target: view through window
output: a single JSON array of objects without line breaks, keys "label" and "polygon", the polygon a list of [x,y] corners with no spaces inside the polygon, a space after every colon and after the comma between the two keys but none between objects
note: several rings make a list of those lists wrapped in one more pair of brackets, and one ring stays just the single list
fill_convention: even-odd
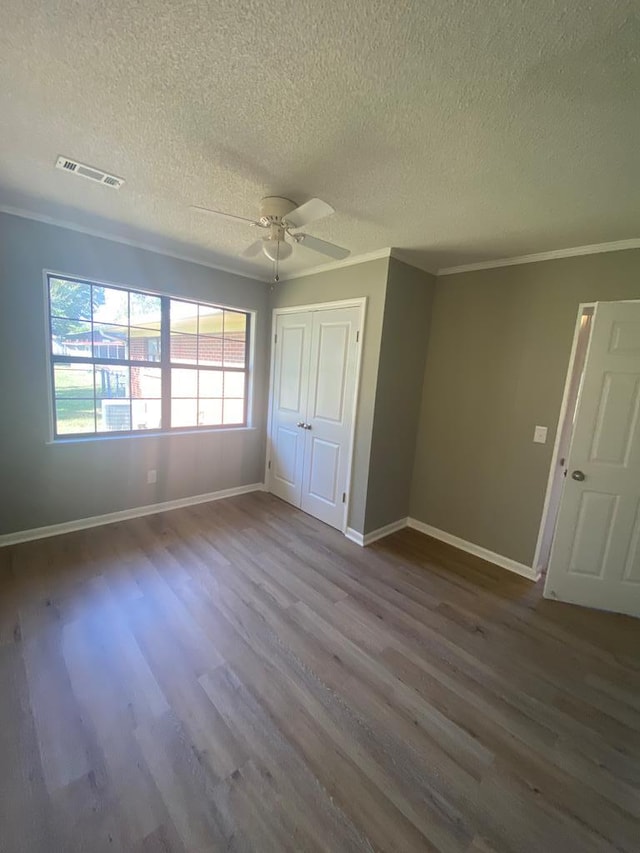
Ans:
[{"label": "view through window", "polygon": [[50,275],[48,281],[51,357],[55,437],[84,436],[91,434],[243,426],[247,421],[248,358],[250,314],[225,307]]}]

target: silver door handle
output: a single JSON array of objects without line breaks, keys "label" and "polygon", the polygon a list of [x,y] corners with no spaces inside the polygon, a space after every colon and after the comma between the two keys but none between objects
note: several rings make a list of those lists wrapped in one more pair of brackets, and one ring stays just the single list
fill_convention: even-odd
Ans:
[{"label": "silver door handle", "polygon": [[302,420],[301,422],[298,422],[297,425],[298,428],[305,428],[305,424]]},{"label": "silver door handle", "polygon": [[571,474],[572,479],[573,479],[580,482],[584,481],[586,478],[585,473],[580,470],[574,470]]},{"label": "silver door handle", "polygon": [[313,425],[305,423],[303,426],[303,428],[307,430],[311,430]]}]

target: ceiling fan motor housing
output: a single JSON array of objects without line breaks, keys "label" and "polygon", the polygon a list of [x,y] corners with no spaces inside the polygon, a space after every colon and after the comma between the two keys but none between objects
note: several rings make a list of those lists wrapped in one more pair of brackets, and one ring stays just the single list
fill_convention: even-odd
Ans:
[{"label": "ceiling fan motor housing", "polygon": [[281,223],[292,210],[296,209],[297,205],[289,199],[275,196],[262,198],[260,206],[260,223],[267,226]]}]

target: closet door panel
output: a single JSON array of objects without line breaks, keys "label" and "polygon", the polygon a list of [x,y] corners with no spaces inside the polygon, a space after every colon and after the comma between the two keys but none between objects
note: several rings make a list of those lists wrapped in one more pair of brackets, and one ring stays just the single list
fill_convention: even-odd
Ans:
[{"label": "closet door panel", "polygon": [[276,326],[275,357],[269,456],[271,464],[269,483],[270,492],[299,507],[301,503],[303,468],[306,432],[300,424],[304,423],[308,403],[309,365],[312,330],[312,313],[278,315]]},{"label": "closet door panel", "polygon": [[301,508],[336,528],[342,529],[345,515],[346,486],[354,409],[357,357],[357,333],[359,328],[360,312],[358,308],[343,308],[313,312],[308,399],[305,427],[306,438],[304,458]]}]

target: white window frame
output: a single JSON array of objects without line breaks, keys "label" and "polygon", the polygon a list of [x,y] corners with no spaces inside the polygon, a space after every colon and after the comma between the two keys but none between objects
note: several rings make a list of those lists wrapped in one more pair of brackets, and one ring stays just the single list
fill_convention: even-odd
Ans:
[{"label": "white window frame", "polygon": [[[50,269],[43,269],[43,296],[47,382],[46,380],[49,429],[47,444],[57,444],[120,439],[163,437],[209,433],[255,431],[253,407],[254,394],[256,321],[258,313],[255,309],[242,306],[224,304],[154,289],[144,285],[127,284]],[[163,426],[157,429],[120,430],[83,433],[56,434],[55,413],[55,394],[53,378],[54,357],[52,351],[51,321],[49,297],[49,281],[52,277],[86,284],[118,289],[171,300],[176,300],[245,314],[247,318],[246,366],[239,371],[245,373],[245,396],[244,423],[179,427]],[[149,366],[170,371],[172,366],[169,358],[165,361],[155,362]],[[88,364],[106,361],[92,357],[79,359]],[[198,365],[189,365],[178,363],[173,367],[198,369]],[[147,362],[137,362],[132,366],[145,366]],[[108,359],[109,363],[118,364],[120,360]]]}]

